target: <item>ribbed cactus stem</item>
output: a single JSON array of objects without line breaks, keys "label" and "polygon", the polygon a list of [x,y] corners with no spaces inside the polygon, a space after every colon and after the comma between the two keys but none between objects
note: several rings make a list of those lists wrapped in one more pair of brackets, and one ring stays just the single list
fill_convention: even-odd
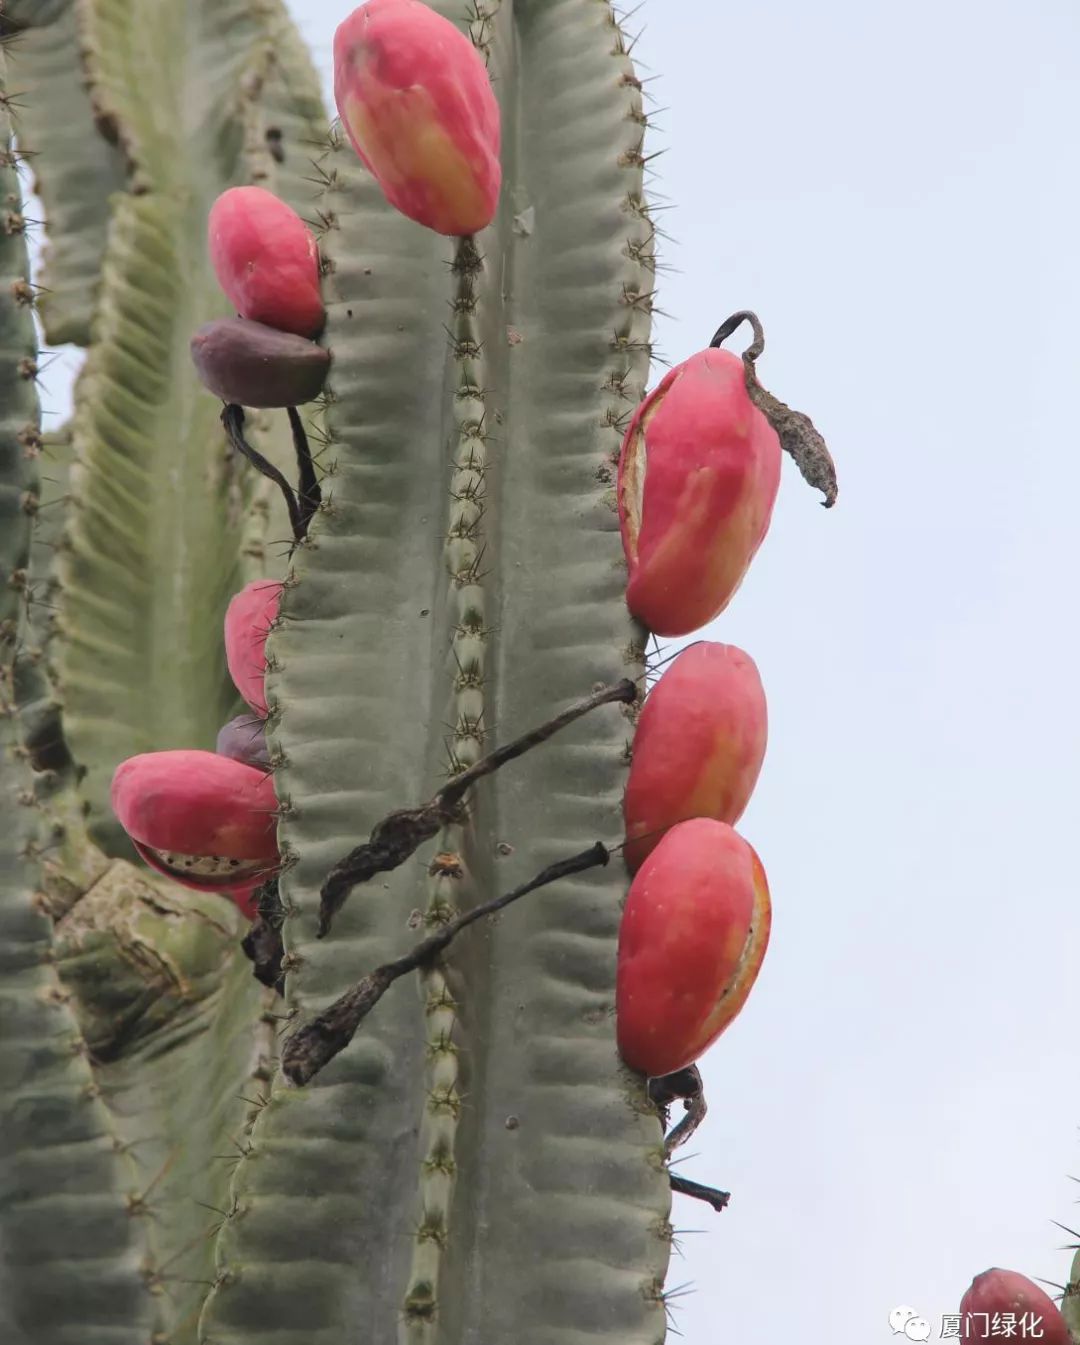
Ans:
[{"label": "ribbed cactus stem", "polygon": [[31,596],[26,580],[39,492],[40,429],[35,377],[37,346],[32,314],[34,304],[7,94],[5,54],[0,46],[0,195],[8,210],[8,227],[0,230],[0,811],[0,1073],[5,1081],[0,1107],[0,1201],[11,1223],[0,1243],[0,1338],[12,1345],[70,1345],[90,1338],[131,1345],[147,1340],[156,1318],[135,1269],[146,1244],[123,1193],[134,1177],[131,1157],[101,1099],[67,989],[58,975],[45,887],[48,858],[57,841],[53,822],[42,807],[37,792],[48,780],[32,775],[15,688],[15,668],[26,657]]},{"label": "ribbed cactus stem", "polygon": [[[454,278],[450,339],[456,378],[453,415],[456,438],[453,448],[446,555],[450,581],[448,608],[451,680],[449,768],[451,775],[474,764],[484,753],[484,687],[487,639],[482,564],[487,461],[486,398],[483,346],[478,312],[484,266],[476,241],[467,236],[457,241],[452,269]],[[402,1306],[402,1345],[427,1345],[434,1340],[438,1313],[438,1279],[443,1250],[452,1234],[450,1223],[456,1171],[455,1142],[460,1111],[459,1048],[455,1038],[458,1008],[444,966],[438,965],[422,976],[428,1051],[427,1098],[421,1130],[420,1216],[410,1277]],[[426,924],[442,924],[480,898],[469,864],[475,840],[468,824],[446,827],[437,840],[439,852],[431,863]]]}]

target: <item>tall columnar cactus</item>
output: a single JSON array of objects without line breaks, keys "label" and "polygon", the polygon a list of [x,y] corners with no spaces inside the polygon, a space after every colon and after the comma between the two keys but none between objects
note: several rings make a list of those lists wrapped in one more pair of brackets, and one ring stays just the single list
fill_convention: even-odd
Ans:
[{"label": "tall columnar cactus", "polygon": [[[9,11],[32,111],[19,134],[50,209],[51,335],[90,341],[71,437],[74,466],[54,570],[37,570],[57,617],[33,628],[34,659],[55,671],[73,769],[9,751],[21,811],[65,856],[18,841],[5,897],[23,978],[5,986],[4,1047],[22,1067],[5,1105],[7,1313],[13,1340],[132,1339],[205,1340],[330,1339],[370,1322],[368,1338],[573,1340],[585,1333],[652,1342],[663,1337],[668,1194],[659,1127],[640,1080],[617,1063],[612,1026],[615,940],[624,881],[616,869],[561,884],[425,972],[420,997],[401,986],[350,1050],[301,1092],[275,1074],[259,990],[237,948],[240,917],[218,898],[187,893],[92,848],[69,801],[79,775],[94,837],[126,855],[103,799],[114,766],[142,749],[208,747],[235,704],[226,688],[219,624],[227,597],[269,563],[285,522],[226,449],[213,399],[196,387],[185,344],[197,323],[226,311],[210,280],[204,226],[212,200],[233,182],[260,181],[321,225],[333,373],[320,428],[325,504],[287,572],[281,620],[270,641],[270,743],[280,810],[289,1013],[316,1010],[371,964],[415,941],[411,912],[430,925],[591,840],[617,841],[629,724],[618,707],[598,711],[488,787],[422,858],[349,901],[325,942],[314,939],[318,889],[330,865],[390,809],[428,796],[441,777],[601,682],[641,674],[642,634],[627,618],[613,486],[620,432],[643,391],[649,355],[653,233],[642,194],[642,95],[604,0],[504,5],[499,13],[440,7],[484,51],[502,104],[505,185],[497,223],[474,241],[440,239],[393,213],[341,137],[325,141],[307,70],[274,4],[89,2]],[[4,477],[16,510],[25,509],[27,459],[12,457]],[[9,656],[5,703],[12,740],[48,692],[15,714]],[[78,50],[88,93],[58,69],[55,52]],[[62,123],[42,109],[62,83],[70,113]],[[77,194],[88,212],[70,237],[64,211]],[[28,287],[20,298],[26,358],[33,356]],[[11,571],[25,570],[26,525],[14,537]],[[75,170],[93,161],[108,166],[81,192]],[[48,1197],[70,1222],[48,1239]]]},{"label": "tall columnar cactus", "polygon": [[[641,738],[643,795],[624,796],[648,632],[687,633],[724,608],[768,527],[782,444],[821,470],[813,428],[757,385],[753,359],[709,350],[672,373],[643,407],[654,286],[653,225],[643,196],[643,97],[609,0],[373,0],[340,31],[336,90],[346,129],[328,134],[312,71],[278,0],[63,0],[7,8],[33,109],[19,133],[51,217],[46,330],[89,345],[70,432],[43,445],[35,417],[30,285],[18,226],[5,239],[17,277],[0,322],[9,334],[0,506],[6,510],[2,782],[14,816],[0,909],[8,965],[0,1043],[14,1078],[0,1114],[5,1161],[4,1324],[13,1340],[308,1345],[354,1340],[429,1345],[657,1343],[664,1339],[671,1179],[658,1109],[680,1091],[649,1091],[640,1070],[686,1073],[749,993],[769,936],[769,892],[754,851],[732,831],[765,751],[764,702],[745,660],[720,714],[702,689],[708,756],[696,785],[665,757],[662,695]],[[313,316],[265,304],[229,231],[259,195],[221,193],[254,182],[317,226],[327,322],[315,349]],[[305,438],[304,414],[221,412],[187,358],[213,391],[266,408],[293,398],[257,386],[266,364],[298,357],[324,391],[305,431],[317,444],[321,483],[306,465],[287,516],[240,454],[278,473]],[[324,1051],[317,1073],[302,1054],[361,976],[400,957],[421,976],[391,988],[345,1050]],[[418,839],[349,893],[340,862],[393,816]],[[56,453],[54,557],[28,560],[40,447]],[[592,692],[591,710],[463,790],[488,754]],[[235,682],[265,725],[270,781],[238,756]],[[220,637],[229,597],[251,581],[271,582],[265,680],[242,657],[262,660],[263,637],[241,600]],[[541,872],[545,891],[451,944],[459,920]],[[619,941],[627,872],[609,856],[633,823],[637,874]],[[259,918],[240,949],[250,885],[260,865],[281,870],[258,894]],[[700,719],[689,701],[697,661],[669,680],[676,709]],[[664,956],[682,959],[686,994],[666,995]],[[422,815],[402,813],[457,782],[462,796]],[[414,954],[423,932],[445,940],[438,957]],[[211,261],[242,311],[229,320]],[[655,884],[672,885],[672,919],[656,905]],[[62,84],[64,119],[45,109]],[[304,231],[274,206],[295,245]],[[707,485],[684,510],[688,480]]]},{"label": "tall columnar cactus", "polygon": [[[629,724],[617,707],[600,711],[480,789],[467,824],[449,826],[423,858],[354,893],[325,940],[315,938],[319,889],[330,867],[391,810],[426,799],[440,779],[595,686],[641,672],[641,633],[628,621],[612,482],[622,426],[642,393],[649,353],[653,232],[642,195],[641,95],[607,3],[591,0],[507,4],[484,17],[457,0],[433,7],[468,29],[485,54],[502,105],[504,190],[497,222],[474,241],[446,242],[393,215],[347,145],[335,142],[321,161],[332,367],[324,425],[327,504],[288,574],[280,623],[271,635],[268,692],[283,846],[292,862],[282,879],[290,1009],[307,1017],[367,970],[415,942],[409,912],[430,925],[599,838],[618,838]],[[351,1047],[301,1095],[276,1080],[235,1175],[231,1216],[218,1239],[218,1280],[203,1317],[208,1341],[259,1341],[272,1326],[282,1342],[336,1339],[344,1323],[367,1323],[371,1340],[657,1341],[663,1336],[669,1200],[658,1127],[639,1081],[617,1063],[612,1030],[615,938],[625,880],[616,869],[564,883],[486,930],[425,976],[419,994],[396,988]]]}]

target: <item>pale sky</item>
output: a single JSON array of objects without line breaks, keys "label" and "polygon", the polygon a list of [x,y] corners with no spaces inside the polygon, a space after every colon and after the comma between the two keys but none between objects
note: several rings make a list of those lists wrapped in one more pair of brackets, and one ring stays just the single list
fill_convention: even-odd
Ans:
[{"label": "pale sky", "polygon": [[[667,233],[659,344],[671,361],[700,349],[731,310],[756,308],[769,338],[758,372],[775,394],[813,416],[839,462],[840,500],[827,514],[788,463],[772,529],[741,593],[706,636],[742,645],[758,661],[769,700],[771,737],[763,778],[740,828],[762,856],[775,900],[772,944],[748,1007],[703,1062],[711,1111],[680,1171],[734,1192],[725,1214],[679,1199],[673,1221],[687,1232],[668,1281],[692,1289],[675,1307],[674,1325],[691,1344],[886,1345],[890,1309],[908,1303],[933,1324],[932,1343],[974,1274],[996,1264],[1064,1284],[1070,1262],[1053,1219],[1076,1226],[1080,1146],[1080,939],[1074,836],[1080,781],[1077,422],[1071,410],[1080,365],[1077,150],[1080,14],[1072,0],[913,0],[899,7],[856,0],[644,0],[630,25],[661,116],[652,144]],[[324,68],[345,0],[298,0],[293,7]]]}]

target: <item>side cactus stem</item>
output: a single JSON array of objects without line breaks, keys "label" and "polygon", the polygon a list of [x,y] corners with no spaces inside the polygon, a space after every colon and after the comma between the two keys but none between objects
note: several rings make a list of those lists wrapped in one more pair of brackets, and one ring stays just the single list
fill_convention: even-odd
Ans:
[{"label": "side cactus stem", "polygon": [[[34,297],[23,228],[0,230],[0,801],[4,822],[0,830],[0,1075],[5,1081],[0,1107],[0,1204],[5,1210],[5,1231],[0,1247],[0,1337],[14,1345],[70,1345],[93,1337],[126,1345],[143,1345],[153,1327],[152,1305],[137,1272],[139,1237],[122,1199],[128,1168],[89,1068],[82,1038],[53,963],[50,920],[42,908],[43,859],[53,839],[38,802],[14,689],[15,662],[26,657],[26,576],[39,491],[38,456],[41,442],[35,381],[37,345],[32,316]],[[6,58],[0,45],[0,187],[10,218],[23,218],[8,100]]]}]

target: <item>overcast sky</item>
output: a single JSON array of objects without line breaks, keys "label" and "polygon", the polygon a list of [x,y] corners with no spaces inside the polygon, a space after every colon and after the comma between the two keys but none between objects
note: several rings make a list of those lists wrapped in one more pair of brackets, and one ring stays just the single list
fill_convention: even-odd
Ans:
[{"label": "overcast sky", "polygon": [[[775,898],[773,942],[747,1009],[704,1061],[711,1113],[680,1170],[734,1192],[723,1216],[680,1200],[674,1220],[686,1233],[668,1285],[691,1285],[673,1320],[690,1343],[885,1345],[891,1309],[907,1303],[932,1322],[934,1341],[973,1275],[995,1263],[1063,1283],[1070,1263],[1052,1219],[1075,1226],[1080,1162],[1080,951],[1076,864],[1080,745],[1077,391],[1080,291],[1076,152],[1080,15],[1073,0],[910,0],[901,7],[853,0],[644,0],[630,26],[645,29],[636,49],[660,108],[656,189],[667,207],[661,350],[673,361],[699,350],[729,311],[753,306],[767,325],[762,381],[825,431],[840,469],[840,502],[827,514],[788,464],[770,535],[735,603],[706,635],[741,645],[758,661],[770,702],[771,738],[763,779],[740,828],[762,856]],[[300,0],[292,6],[326,69],[333,29],[351,6],[341,0]]]}]

